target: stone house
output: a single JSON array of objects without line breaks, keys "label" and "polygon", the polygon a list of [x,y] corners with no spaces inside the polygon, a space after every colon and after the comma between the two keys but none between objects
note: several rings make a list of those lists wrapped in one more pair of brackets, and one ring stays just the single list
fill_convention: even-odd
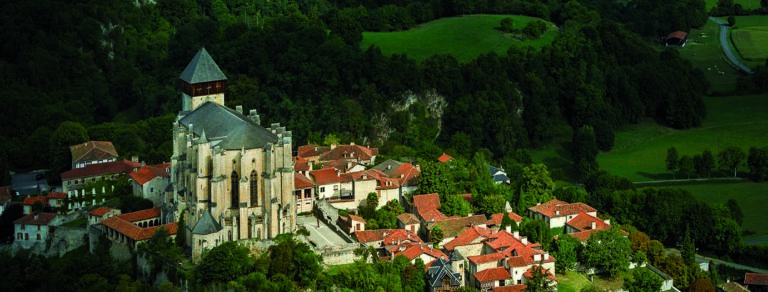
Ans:
[{"label": "stone house", "polygon": [[114,209],[106,207],[100,207],[96,209],[89,212],[88,226],[95,225],[99,225],[98,229],[103,229],[99,224],[104,220],[121,214],[121,211],[118,209]]},{"label": "stone house", "polygon": [[337,220],[337,225],[344,231],[350,234],[361,231],[365,231],[365,227],[366,221],[361,217],[351,214],[345,216],[339,216]]},{"label": "stone house", "polygon": [[62,208],[64,206],[64,202],[67,197],[67,194],[62,192],[52,192],[47,195],[48,202],[51,207],[58,209],[58,208]]},{"label": "stone house", "polygon": [[58,223],[58,215],[54,213],[38,213],[36,214],[28,214],[19,219],[18,219],[13,222],[15,227],[15,242],[13,243],[19,245],[26,249],[30,248],[35,242],[43,242],[47,240],[52,232],[52,226]]},{"label": "stone house", "polygon": [[23,202],[23,206],[24,214],[32,214],[33,212],[32,208],[35,202],[40,202],[43,207],[50,205],[47,197],[39,196],[37,197],[26,197]]},{"label": "stone house", "polygon": [[314,196],[315,184],[311,180],[304,175],[298,172],[294,174],[294,195],[296,198],[297,213],[307,212],[311,212],[314,206],[315,194]]},{"label": "stone house", "polygon": [[108,141],[90,141],[81,144],[70,146],[70,150],[72,157],[72,169],[78,168],[82,168],[88,165],[101,163],[112,162],[116,161],[118,154],[112,143]]},{"label": "stone house", "polygon": [[420,230],[420,223],[418,219],[414,214],[408,213],[404,213],[396,217],[398,221],[398,226],[400,229],[404,229],[409,231],[415,234],[419,234]]},{"label": "stone house", "polygon": [[81,168],[76,168],[68,171],[61,174],[63,192],[67,193],[70,191],[82,190],[86,183],[95,182],[101,180],[110,180],[118,178],[120,175],[127,174],[133,171],[137,170],[141,167],[141,163],[135,161],[123,160],[121,161],[116,161],[86,165]]},{"label": "stone house", "polygon": [[145,165],[138,169],[138,171],[131,172],[129,175],[131,177],[133,193],[136,196],[142,197],[153,202],[154,206],[157,207],[168,201],[165,190],[169,183],[170,179],[170,162],[157,165]]},{"label": "stone house", "polygon": [[555,199],[528,208],[529,217],[533,219],[540,219],[545,221],[552,228],[564,227],[568,221],[572,220],[581,213],[585,213],[596,218],[597,214],[597,210],[583,203],[569,203]]},{"label": "stone house", "polygon": [[387,256],[389,259],[393,259],[397,256],[403,256],[407,258],[411,264],[415,264],[417,259],[421,259],[425,263],[429,263],[442,258],[446,259],[448,258],[441,250],[434,248],[432,244],[428,243],[410,242],[402,242],[402,243],[392,246],[386,248]]}]

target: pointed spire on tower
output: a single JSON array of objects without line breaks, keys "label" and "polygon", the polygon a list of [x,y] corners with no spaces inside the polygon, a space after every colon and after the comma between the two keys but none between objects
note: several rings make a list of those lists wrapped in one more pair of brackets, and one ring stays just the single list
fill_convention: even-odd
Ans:
[{"label": "pointed spire on tower", "polygon": [[217,65],[204,47],[198,52],[185,69],[180,76],[180,79],[190,84],[223,80],[227,80],[227,78]]},{"label": "pointed spire on tower", "polygon": [[204,129],[203,129],[199,138],[198,143],[200,144],[209,142],[206,136],[205,131]]}]

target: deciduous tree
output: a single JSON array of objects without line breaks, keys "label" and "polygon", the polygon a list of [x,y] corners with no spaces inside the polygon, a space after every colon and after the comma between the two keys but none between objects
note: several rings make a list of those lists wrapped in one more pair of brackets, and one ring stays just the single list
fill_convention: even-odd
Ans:
[{"label": "deciduous tree", "polygon": [[762,182],[768,178],[768,149],[764,148],[750,147],[748,156],[747,161],[747,165],[753,178],[757,182]]},{"label": "deciduous tree", "polygon": [[625,279],[624,283],[624,287],[627,291],[632,292],[658,291],[660,290],[663,279],[657,275],[657,274],[646,268],[642,268],[638,267],[633,271],[631,279]]},{"label": "deciduous tree", "polygon": [[582,246],[579,240],[567,234],[565,235],[560,235],[554,243],[554,247],[553,256],[557,259],[556,264],[556,270],[561,271],[570,271],[575,269],[578,258],[578,253]]},{"label": "deciduous tree", "polygon": [[679,168],[680,172],[686,174],[688,179],[690,179],[690,174],[694,169],[694,165],[693,160],[690,156],[686,155],[684,155],[680,158],[679,163]]},{"label": "deciduous tree", "polygon": [[619,233],[617,229],[600,231],[590,236],[584,249],[584,253],[585,263],[589,266],[605,270],[613,277],[617,277],[623,272],[627,271],[631,256],[630,241]]},{"label": "deciduous tree", "polygon": [[678,153],[675,147],[672,147],[667,150],[666,165],[666,170],[671,172],[673,176],[673,179],[675,179],[675,173],[677,172],[679,164],[679,160]]},{"label": "deciduous tree", "polygon": [[711,151],[707,149],[702,154],[702,166],[705,171],[706,171],[707,177],[710,177],[711,173],[712,170],[717,168],[715,159]]},{"label": "deciduous tree", "polygon": [[719,166],[728,170],[733,171],[735,177],[736,177],[738,168],[744,161],[747,155],[742,148],[736,146],[732,146],[723,150],[718,154]]}]

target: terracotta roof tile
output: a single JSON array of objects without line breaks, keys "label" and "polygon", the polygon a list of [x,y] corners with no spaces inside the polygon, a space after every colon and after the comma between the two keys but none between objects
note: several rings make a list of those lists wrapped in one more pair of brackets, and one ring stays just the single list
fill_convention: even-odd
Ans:
[{"label": "terracotta roof tile", "polygon": [[88,161],[100,160],[113,158],[117,158],[118,155],[112,143],[108,141],[90,141],[81,144],[70,146],[73,162]]},{"label": "terracotta roof tile", "polygon": [[10,186],[3,186],[5,187],[0,187],[0,197],[8,196],[9,197],[11,196],[10,191]]},{"label": "terracotta roof tile", "polygon": [[444,163],[445,163],[453,159],[452,157],[445,153],[444,153],[439,157],[437,159],[438,161]]},{"label": "terracotta roof tile", "polygon": [[317,156],[319,156],[324,153],[328,152],[330,149],[329,147],[310,144],[310,145],[299,146],[298,149],[298,156],[305,158]]},{"label": "terracotta roof tile", "polygon": [[608,224],[607,224],[602,220],[596,217],[590,215],[580,211],[579,215],[570,220],[566,224],[580,231],[592,230],[592,223],[595,222],[595,230],[606,230],[612,227]]},{"label": "terracotta roof tile", "polygon": [[67,196],[67,194],[62,192],[52,192],[54,193],[49,193],[47,196],[48,199],[65,199]]},{"label": "terracotta roof tile", "polygon": [[366,223],[366,220],[361,217],[354,215],[350,214],[348,215],[351,220],[359,222]]},{"label": "terracotta roof tile", "polygon": [[460,246],[468,245],[474,243],[481,243],[481,240],[487,237],[491,233],[490,229],[479,227],[481,226],[473,226],[467,229],[460,234],[454,239],[447,243],[443,246],[446,250],[451,251]]},{"label": "terracotta roof tile", "polygon": [[309,171],[310,177],[312,177],[316,185],[320,186],[321,185],[325,185],[330,184],[337,183],[341,182],[341,178],[337,174],[336,169],[332,168],[324,168],[320,170]]},{"label": "terracotta roof tile", "polygon": [[157,229],[163,227],[167,230],[169,235],[175,235],[177,232],[178,223],[173,223],[145,228],[142,228],[118,216],[114,216],[104,220],[102,224],[107,227],[111,228],[124,235],[137,241],[145,240],[152,237]]},{"label": "terracotta roof tile", "polygon": [[115,209],[104,207],[100,207],[96,209],[89,212],[90,215],[96,216],[100,217],[104,215],[110,211]]},{"label": "terracotta roof tile", "polygon": [[[489,225],[501,225],[503,219],[504,213],[499,213],[491,215],[491,219],[488,222]],[[509,212],[509,217],[516,222],[519,223],[522,221],[522,217],[513,212]]]},{"label": "terracotta roof tile", "polygon": [[358,145],[338,145],[333,149],[319,156],[321,161],[329,161],[341,159],[350,158],[361,160],[371,160],[374,156],[378,155],[378,149],[374,148],[370,148]]},{"label": "terracotta roof tile", "polygon": [[436,259],[439,258],[448,258],[443,252],[438,249],[433,248],[430,244],[416,243],[404,243],[399,245],[395,246],[389,250],[392,255],[392,259],[398,255],[402,255],[406,257],[410,260],[412,260],[418,257],[423,254],[426,254]]},{"label": "terracotta roof tile", "polygon": [[76,168],[61,174],[62,180],[68,180],[78,178],[95,176],[108,174],[123,173],[130,173],[134,168],[138,168],[142,165],[139,163],[126,160],[118,161],[94,164],[88,165],[82,168]]},{"label": "terracotta roof tile", "polygon": [[23,204],[24,205],[31,205],[35,203],[33,202],[39,201],[44,205],[49,205],[48,198],[40,196],[37,197],[28,197],[24,199]]},{"label": "terracotta roof tile", "polygon": [[413,196],[413,203],[415,208],[421,219],[427,221],[427,222],[445,217],[446,216],[436,210],[440,207],[440,202],[439,195],[435,193],[429,194]]},{"label": "terracotta roof tile", "polygon": [[297,190],[311,188],[315,185],[314,184],[310,179],[303,175],[299,173],[295,173],[294,176],[294,188]]},{"label": "terracotta roof tile", "polygon": [[572,204],[554,199],[550,201],[537,206],[533,206],[528,209],[548,217],[558,217],[582,213],[596,212],[596,209],[592,208],[592,207],[582,203],[574,203]]},{"label": "terracotta roof tile", "polygon": [[38,225],[49,225],[58,215],[54,213],[40,213],[36,215],[34,214],[29,214],[22,217],[18,219],[13,222],[15,224]]},{"label": "terracotta roof tile", "polygon": [[684,39],[686,38],[688,33],[681,31],[677,31],[672,33],[671,33],[666,37],[669,38],[673,38]]},{"label": "terracotta roof tile", "polygon": [[294,158],[294,171],[308,171],[310,170],[310,166],[309,161],[302,157],[298,156],[297,156],[295,157]]},{"label": "terracotta roof tile", "polygon": [[516,285],[506,286],[494,287],[492,291],[495,292],[521,292],[526,291],[527,285],[525,284],[518,284]]},{"label": "terracotta roof tile", "polygon": [[117,216],[118,217],[129,222],[133,222],[150,219],[155,218],[159,218],[161,215],[161,207],[155,207],[157,208],[148,209],[135,212],[122,214]]},{"label": "terracotta roof tile", "polygon": [[750,273],[745,273],[745,278],[744,283],[747,285],[768,285],[768,274]]},{"label": "terracotta roof tile", "polygon": [[418,179],[420,174],[420,170],[411,164],[409,163],[403,163],[394,171],[389,175],[390,178],[397,179],[400,185],[409,185],[409,186],[418,184]]},{"label": "terracotta roof tile", "polygon": [[489,254],[476,256],[468,256],[467,259],[471,262],[478,264],[497,261],[504,259],[505,257],[503,254],[499,253],[493,253]]},{"label": "terracotta roof tile", "polygon": [[534,265],[529,269],[525,272],[523,276],[529,279],[531,279],[533,275],[532,276],[532,271],[537,270],[544,270],[544,274],[552,280],[557,282],[557,278],[553,275],[549,269],[545,269],[540,266],[536,265]]},{"label": "terracotta roof tile", "polygon": [[488,269],[474,273],[475,278],[480,282],[486,282],[504,280],[512,278],[510,274],[504,267],[498,267],[496,268]]},{"label": "terracotta roof tile", "polygon": [[408,213],[404,213],[398,216],[397,215],[398,220],[404,224],[404,225],[419,224],[418,217],[417,219],[415,215]]},{"label": "terracotta roof tile", "polygon": [[136,172],[132,172],[129,174],[139,185],[143,185],[152,180],[158,177],[168,178],[169,174],[167,170],[170,166],[170,163],[165,163],[165,164],[149,166],[143,166]]},{"label": "terracotta roof tile", "polygon": [[483,214],[480,214],[467,217],[455,217],[440,219],[436,223],[429,226],[430,230],[436,226],[439,226],[442,230],[444,234],[444,238],[456,237],[457,236],[466,229],[467,229],[473,226],[481,225],[485,225],[487,222],[487,218]]}]

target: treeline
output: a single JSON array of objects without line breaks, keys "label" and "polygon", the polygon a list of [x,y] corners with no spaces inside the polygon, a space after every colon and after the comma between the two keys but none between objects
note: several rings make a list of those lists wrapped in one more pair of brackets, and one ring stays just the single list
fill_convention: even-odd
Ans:
[{"label": "treeline", "polygon": [[677,150],[673,147],[668,149],[667,156],[665,161],[667,170],[673,173],[673,180],[675,172],[687,174],[689,179],[692,173],[698,175],[699,178],[704,177],[710,177],[713,170],[722,169],[729,175],[731,171],[736,178],[739,168],[745,165],[748,167],[751,178],[756,182],[762,182],[768,178],[768,147],[759,148],[752,146],[747,153],[741,147],[733,146],[724,149],[717,153],[717,160],[710,150],[706,150],[699,154],[692,156],[687,155],[679,156]]}]

